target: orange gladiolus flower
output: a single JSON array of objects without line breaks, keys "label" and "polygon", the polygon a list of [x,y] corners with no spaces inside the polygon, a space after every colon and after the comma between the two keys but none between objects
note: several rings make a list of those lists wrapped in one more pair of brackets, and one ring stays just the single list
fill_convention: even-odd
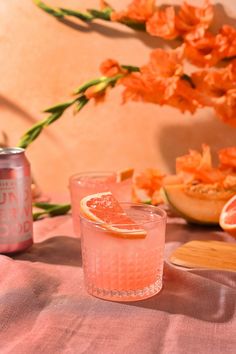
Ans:
[{"label": "orange gladiolus flower", "polygon": [[224,25],[221,29],[218,35],[216,35],[216,43],[218,51],[219,54],[221,58],[229,58],[235,56],[236,56],[236,31],[233,27],[226,25]]},{"label": "orange gladiolus flower", "polygon": [[176,49],[167,51],[159,48],[155,50],[151,53],[149,63],[141,68],[141,72],[151,76],[155,76],[165,78],[176,76],[181,76],[183,73],[183,65],[182,65],[184,57],[185,45],[181,45]]},{"label": "orange gladiolus flower", "polygon": [[95,85],[88,88],[84,93],[87,99],[95,99],[96,103],[103,102],[105,98],[107,87],[107,83],[103,82],[100,83]]},{"label": "orange gladiolus flower", "polygon": [[165,101],[164,94],[165,96],[165,86],[161,82],[157,80],[154,83],[154,80],[150,78],[150,80],[141,73],[133,73],[129,75],[119,80],[119,81],[125,88],[123,95],[123,101],[126,102],[129,100],[140,101],[154,103],[161,105],[163,105]]},{"label": "orange gladiolus flower", "polygon": [[176,27],[177,31],[181,33],[186,39],[191,40],[203,37],[206,29],[208,29],[213,19],[213,7],[209,0],[205,0],[203,7],[196,7],[184,2],[176,16]]},{"label": "orange gladiolus flower", "polygon": [[131,20],[139,22],[146,22],[152,15],[154,11],[154,8],[155,0],[133,0],[126,10],[119,12],[112,12],[111,17],[112,21],[116,21]]},{"label": "orange gladiolus flower", "polygon": [[202,154],[194,150],[190,150],[188,155],[181,156],[176,159],[176,172],[181,175],[185,183],[196,181],[203,183],[221,183],[225,179],[225,175],[218,169],[212,166],[212,159],[210,149],[208,145],[204,144],[203,143],[202,148],[203,151]]},{"label": "orange gladiolus flower", "polygon": [[148,168],[137,176],[136,175],[135,182],[136,186],[141,189],[145,189],[148,193],[149,196],[152,196],[154,192],[158,189],[160,189],[162,185],[162,181],[164,177],[164,174],[159,171],[159,170],[151,168]]},{"label": "orange gladiolus flower", "polygon": [[181,79],[177,81],[175,91],[171,97],[165,102],[166,104],[177,108],[183,113],[187,111],[191,112],[193,114],[196,110],[197,108],[201,107],[201,104],[199,103],[197,91],[191,87],[191,85],[186,81],[182,79]]},{"label": "orange gladiolus flower", "polygon": [[176,89],[178,81],[183,72],[182,64],[184,49],[184,45],[172,51],[166,51],[159,49],[154,50],[151,54],[149,63],[141,68],[139,73],[134,73],[120,80],[121,83],[125,86],[124,97],[124,102],[128,99],[137,100],[135,101],[143,100],[141,101],[156,103],[162,105],[173,95]]},{"label": "orange gladiolus flower", "polygon": [[209,32],[206,32],[202,38],[198,38],[193,40],[186,40],[186,57],[195,65],[203,67],[208,67],[217,64],[221,59],[236,56],[236,30],[229,26],[223,26],[219,33],[215,36]]},{"label": "orange gladiolus flower", "polygon": [[159,10],[155,11],[153,15],[149,18],[146,24],[146,29],[148,33],[154,36],[157,36],[166,39],[172,39],[176,38],[179,34],[175,27],[175,12],[174,7],[170,6],[171,7],[168,7],[163,10]]},{"label": "orange gladiolus flower", "polygon": [[155,205],[160,203],[163,201],[160,195],[160,189],[162,186],[165,175],[158,170],[156,169],[149,168],[137,175],[134,180],[133,191],[133,198],[136,202],[140,202],[151,201],[151,203]]},{"label": "orange gladiolus flower", "polygon": [[149,63],[141,68],[139,73],[133,73],[121,79],[119,82],[125,86],[124,97],[125,102],[129,99],[159,104],[159,105],[168,104],[178,108],[183,112],[187,111],[187,110],[193,113],[200,105],[197,95],[197,91],[192,88],[189,82],[182,78],[183,72],[182,62],[184,53],[184,45],[174,50],[170,51],[166,51],[159,49],[154,50],[151,54]]},{"label": "orange gladiolus flower", "polygon": [[212,161],[210,149],[209,145],[203,144],[202,147],[203,152],[201,153],[195,150],[191,150],[190,149],[189,154],[181,156],[176,158],[176,172],[178,173],[183,172],[187,172],[191,173],[200,168],[203,168],[208,169],[212,168]]},{"label": "orange gladiolus flower", "polygon": [[235,171],[236,173],[236,147],[228,147],[230,148],[225,148],[218,151],[218,155],[220,163],[220,168],[224,170],[225,169],[231,169]]},{"label": "orange gladiolus flower", "polygon": [[166,51],[160,48],[155,50],[151,53],[149,63],[141,68],[141,72],[143,75],[144,79],[153,85],[157,84],[163,87],[165,92],[164,93],[165,99],[170,98],[173,94],[176,88],[178,80],[183,73],[183,63],[182,65],[184,55],[185,45],[183,45],[172,51]]},{"label": "orange gladiolus flower", "polygon": [[205,71],[197,72],[192,74],[192,80],[194,83],[198,92],[198,98],[199,102],[205,106],[209,106],[214,108],[218,116],[225,122],[233,126],[236,126],[236,61],[234,61],[225,68],[213,71]]},{"label": "orange gladiolus flower", "polygon": [[186,56],[194,65],[202,67],[209,67],[215,65],[221,58],[220,54],[218,51],[218,46],[216,42],[216,37],[212,34],[210,32],[206,32],[202,38],[194,39],[196,40],[186,41]]},{"label": "orange gladiolus flower", "polygon": [[232,126],[236,127],[236,89],[232,89],[228,90],[225,94],[223,98],[222,96],[221,100],[218,100],[214,106],[215,110],[217,114],[222,120],[224,122]]},{"label": "orange gladiolus flower", "polygon": [[103,75],[108,77],[112,77],[117,75],[118,74],[122,73],[126,73],[126,70],[122,69],[117,61],[112,59],[106,59],[100,66],[100,70]]},{"label": "orange gladiolus flower", "polygon": [[222,101],[222,97],[224,97],[227,90],[231,88],[231,81],[229,77],[229,72],[228,68],[223,68],[225,69],[221,69],[213,71],[201,71],[192,73],[191,78],[195,86],[198,91],[198,97],[201,103],[205,106],[214,106],[218,102]]}]

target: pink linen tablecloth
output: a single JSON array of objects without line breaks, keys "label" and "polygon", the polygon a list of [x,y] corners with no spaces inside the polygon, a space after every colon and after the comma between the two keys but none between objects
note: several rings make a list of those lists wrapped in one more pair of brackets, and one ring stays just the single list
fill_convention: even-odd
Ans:
[{"label": "pink linen tablecloth", "polygon": [[[185,270],[174,267],[166,261],[164,272],[164,287],[160,294],[144,301],[132,303],[119,303],[104,301],[86,294],[83,284],[83,279],[80,240],[73,235],[70,215],[51,219],[45,219],[35,223],[35,245],[27,251],[12,257],[0,255],[0,353],[45,354],[73,353],[104,354],[150,354],[154,353],[173,354],[236,354],[236,273],[225,271],[199,270]],[[166,256],[179,245],[193,239],[213,239],[234,242],[232,238],[219,230],[189,226],[180,218],[171,218],[168,224],[166,240]]]}]

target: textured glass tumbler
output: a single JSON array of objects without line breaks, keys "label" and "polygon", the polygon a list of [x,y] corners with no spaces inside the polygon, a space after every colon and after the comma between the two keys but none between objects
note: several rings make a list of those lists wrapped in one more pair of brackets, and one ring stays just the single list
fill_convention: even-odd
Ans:
[{"label": "textured glass tumbler", "polygon": [[94,222],[86,218],[81,215],[81,230],[82,254],[85,286],[88,292],[92,295],[101,298],[114,301],[135,301],[144,299],[152,296],[158,293],[162,287],[163,263],[163,257],[165,240],[166,214],[162,209],[153,206],[130,203],[120,203],[122,207],[126,212],[141,228],[145,229],[147,233],[145,238],[132,238],[132,232],[128,232],[128,238],[123,238],[105,229],[100,223]]},{"label": "textured glass tumbler", "polygon": [[101,172],[85,172],[74,175],[70,177],[69,182],[69,187],[71,200],[73,225],[75,234],[79,236],[80,234],[80,221],[79,216],[80,204],[80,200],[84,197],[88,195],[95,194],[100,192],[104,192],[111,191],[118,201],[131,201],[131,197],[132,179],[130,178],[126,180],[122,181],[118,181],[118,176],[116,172],[100,171]]}]

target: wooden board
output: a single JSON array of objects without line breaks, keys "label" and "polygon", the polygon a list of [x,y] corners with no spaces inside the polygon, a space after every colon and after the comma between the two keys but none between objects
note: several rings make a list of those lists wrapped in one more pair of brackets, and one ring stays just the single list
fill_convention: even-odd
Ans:
[{"label": "wooden board", "polygon": [[183,266],[189,268],[202,268],[224,270],[236,271],[236,243],[230,243],[218,241],[196,241],[198,240],[186,243],[174,251],[170,257],[170,262],[176,265]]}]

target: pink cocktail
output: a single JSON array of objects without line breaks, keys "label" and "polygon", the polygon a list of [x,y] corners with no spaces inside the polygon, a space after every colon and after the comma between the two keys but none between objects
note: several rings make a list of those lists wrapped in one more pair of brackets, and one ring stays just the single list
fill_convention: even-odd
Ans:
[{"label": "pink cocktail", "polygon": [[85,172],[71,176],[69,182],[69,186],[71,199],[72,213],[73,224],[74,230],[76,235],[80,235],[80,221],[79,217],[80,203],[81,199],[88,195],[89,195],[101,192],[111,191],[118,201],[126,202],[125,201],[131,202],[131,194],[132,180],[133,179],[129,178],[123,181],[119,181],[119,174],[115,172]]},{"label": "pink cocktail", "polygon": [[144,299],[152,296],[158,293],[162,287],[163,261],[163,257],[165,238],[166,214],[162,209],[152,206],[130,203],[120,203],[123,209],[134,222],[147,232],[146,238],[132,238],[132,230],[127,238],[120,237],[103,227],[101,223],[95,222],[88,219],[81,215],[81,228],[82,250],[83,264],[85,285],[89,294],[105,299],[115,301],[134,301]]}]

